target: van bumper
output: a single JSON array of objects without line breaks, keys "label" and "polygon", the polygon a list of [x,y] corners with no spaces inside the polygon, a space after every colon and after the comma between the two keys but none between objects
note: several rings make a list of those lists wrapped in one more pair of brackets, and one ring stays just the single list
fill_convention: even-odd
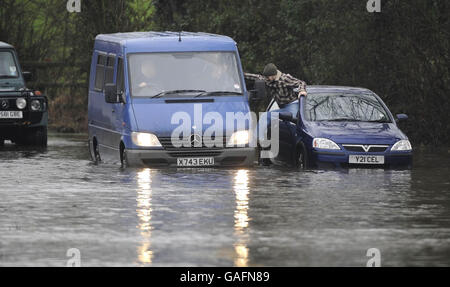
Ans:
[{"label": "van bumper", "polygon": [[163,150],[125,150],[126,161],[128,166],[169,166],[178,167],[177,162],[178,158],[205,158],[214,157],[214,164],[210,167],[217,167],[224,166],[222,167],[243,166],[253,166],[257,157],[257,150],[254,148],[231,148],[227,149],[215,149],[209,150],[201,149],[175,150],[171,151]]}]

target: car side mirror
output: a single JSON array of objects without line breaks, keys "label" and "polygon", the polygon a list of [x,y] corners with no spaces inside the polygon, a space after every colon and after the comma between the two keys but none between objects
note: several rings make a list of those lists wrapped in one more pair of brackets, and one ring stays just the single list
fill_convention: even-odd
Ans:
[{"label": "car side mirror", "polygon": [[408,116],[405,114],[398,114],[396,115],[397,119],[397,122],[404,121],[408,119]]},{"label": "car side mirror", "polygon": [[279,119],[285,121],[291,122],[293,123],[297,123],[297,118],[295,118],[291,112],[280,112],[279,115]]},{"label": "car side mirror", "polygon": [[33,81],[33,74],[31,72],[25,71],[23,72],[22,73],[23,77],[26,83],[27,82]]},{"label": "car side mirror", "polygon": [[117,87],[116,85],[112,83],[109,83],[105,85],[105,99],[106,103],[119,103],[120,101],[117,91]]}]

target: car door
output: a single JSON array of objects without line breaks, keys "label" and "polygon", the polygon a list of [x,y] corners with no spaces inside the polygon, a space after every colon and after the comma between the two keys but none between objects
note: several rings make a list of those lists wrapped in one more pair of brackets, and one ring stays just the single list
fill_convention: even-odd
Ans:
[{"label": "car door", "polygon": [[[293,144],[295,140],[296,124],[287,121],[279,120],[278,124],[279,132],[279,150],[278,155],[274,160],[281,161],[288,163],[291,163],[293,159],[292,155],[293,153]],[[282,112],[287,111],[292,112],[295,117],[297,113],[293,111],[293,108],[289,105],[282,108],[279,108],[278,104],[273,100],[269,106],[268,112]]]}]

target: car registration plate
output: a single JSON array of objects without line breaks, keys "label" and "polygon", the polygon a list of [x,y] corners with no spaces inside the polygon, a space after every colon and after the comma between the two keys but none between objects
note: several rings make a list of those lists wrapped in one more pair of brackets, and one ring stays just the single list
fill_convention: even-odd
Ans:
[{"label": "car registration plate", "polygon": [[0,111],[0,119],[21,119],[23,118],[23,114],[22,111]]},{"label": "car registration plate", "polygon": [[214,165],[214,158],[212,157],[205,157],[201,158],[177,158],[177,166],[182,167],[186,167],[205,166],[210,166]]},{"label": "car registration plate", "polygon": [[350,155],[349,158],[349,163],[352,164],[384,164],[385,162],[385,158],[384,156],[364,155]]}]

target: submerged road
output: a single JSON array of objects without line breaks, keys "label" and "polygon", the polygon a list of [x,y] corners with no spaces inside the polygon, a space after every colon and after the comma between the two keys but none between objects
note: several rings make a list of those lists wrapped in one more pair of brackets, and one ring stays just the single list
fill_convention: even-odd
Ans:
[{"label": "submerged road", "polygon": [[65,266],[75,250],[79,250],[81,266],[367,266],[367,249],[376,248],[381,252],[381,266],[450,266],[450,152],[446,150],[434,153],[416,152],[414,169],[407,171],[360,169],[321,171],[302,171],[279,167],[261,167],[234,169],[122,169],[118,166],[91,164],[84,136],[51,135],[47,151],[37,151],[8,144],[0,149],[0,266]]}]

